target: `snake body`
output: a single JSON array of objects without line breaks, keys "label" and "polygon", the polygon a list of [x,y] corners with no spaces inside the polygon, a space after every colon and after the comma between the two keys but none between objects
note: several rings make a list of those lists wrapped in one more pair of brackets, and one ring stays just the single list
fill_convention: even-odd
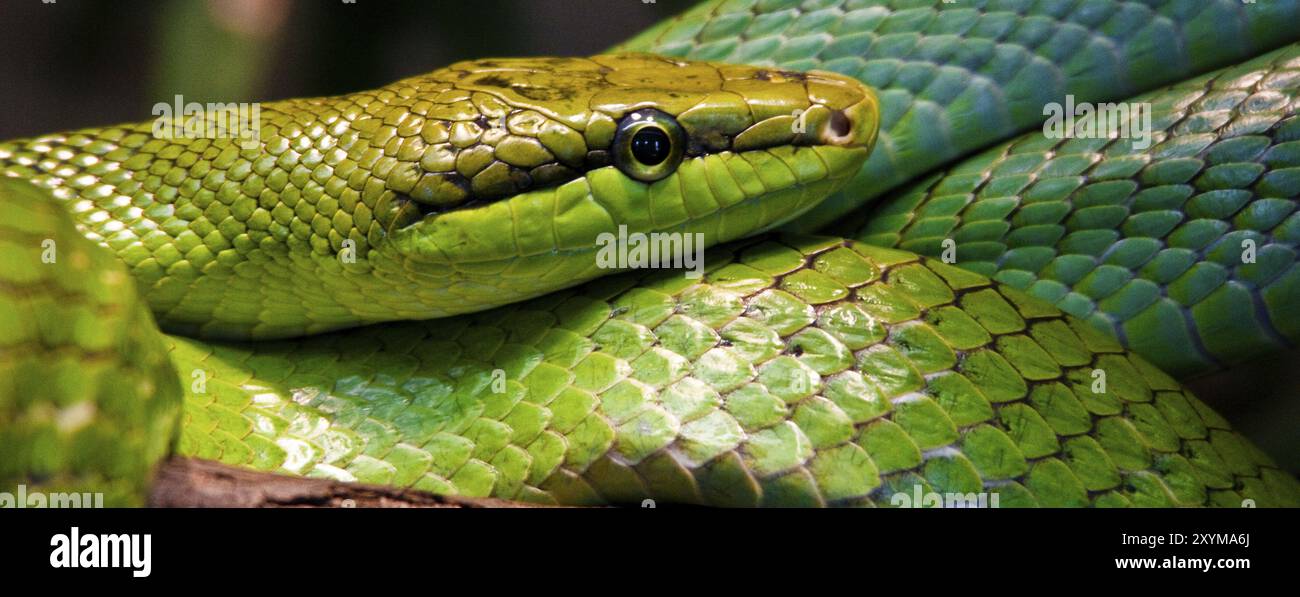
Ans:
[{"label": "snake body", "polygon": [[898,198],[866,214],[852,236],[864,241],[938,256],[943,238],[953,238],[964,249],[963,266],[1025,290],[1105,330],[1167,372],[1180,377],[1241,363],[1266,353],[1292,347],[1299,341],[1300,271],[1296,261],[1300,227],[1295,199],[1300,193],[1300,120],[1295,117],[1300,77],[1300,46],[1291,45],[1237,66],[1133,99],[1154,106],[1154,132],[1150,151],[1133,150],[1124,139],[1053,140],[1038,131],[997,146],[956,167],[899,192]]},{"label": "snake body", "polygon": [[[1003,506],[1300,505],[1300,485],[1165,373],[1230,362],[1295,339],[1282,313],[1299,300],[1294,259],[1294,47],[1138,99],[1156,105],[1156,145],[1142,150],[1122,141],[1019,138],[901,190],[891,190],[944,162],[1035,124],[1042,105],[1069,93],[1087,102],[1118,98],[1276,47],[1296,33],[1274,24],[1299,12],[1295,4],[1065,2],[948,4],[710,1],[651,30],[621,48],[670,55],[476,61],[349,96],[267,104],[261,146],[150,137],[149,123],[66,133],[0,145],[0,242],[15,259],[0,270],[0,380],[2,478],[48,487],[98,487],[116,503],[140,503],[154,462],[171,452],[294,474],[545,503],[638,503],[645,499],[713,505],[899,505],[899,496],[988,494]],[[591,237],[622,225],[636,232],[702,233],[711,246],[702,280],[664,269],[596,278]],[[633,112],[668,116],[684,128],[682,164],[662,178],[641,180],[611,157],[620,127]],[[861,214],[837,223],[858,240],[788,234],[726,243],[780,226],[809,229],[874,200]],[[1259,263],[1237,267],[1219,251],[1248,236],[1259,244]],[[1260,333],[1223,337],[1243,316],[1260,324]],[[949,235],[959,240],[956,263],[936,258]],[[1179,331],[1201,339],[1170,348]],[[169,335],[152,327],[145,302]],[[51,239],[59,260],[42,261]]]}]

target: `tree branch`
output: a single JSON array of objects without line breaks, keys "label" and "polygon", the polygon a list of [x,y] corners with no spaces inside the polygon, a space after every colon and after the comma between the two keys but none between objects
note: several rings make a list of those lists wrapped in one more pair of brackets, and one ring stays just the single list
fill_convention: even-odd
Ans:
[{"label": "tree branch", "polygon": [[446,496],[420,491],[321,479],[308,479],[241,469],[211,461],[174,457],[159,466],[148,502],[151,507],[419,507],[446,508],[529,507],[534,506],[499,499]]}]

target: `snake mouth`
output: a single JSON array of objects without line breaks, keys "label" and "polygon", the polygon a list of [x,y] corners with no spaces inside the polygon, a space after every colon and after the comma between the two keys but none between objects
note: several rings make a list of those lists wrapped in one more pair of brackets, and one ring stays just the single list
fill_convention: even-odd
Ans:
[{"label": "snake mouth", "polygon": [[[498,203],[508,203],[510,198],[475,198],[455,206],[441,206],[419,201],[404,193],[394,193],[390,204],[393,216],[387,232],[392,233],[431,224],[441,217],[462,212],[471,212],[492,206]],[[795,148],[806,149],[820,145],[830,149],[866,154],[870,152],[875,140],[876,129],[853,126],[851,117],[841,112],[833,113],[830,123],[820,129],[816,136],[821,143],[793,144]],[[553,183],[531,191],[548,191],[564,183]]]},{"label": "snake mouth", "polygon": [[[705,247],[770,229],[799,216],[846,183],[861,167],[869,153],[862,139],[871,133],[842,128],[830,132],[844,138],[843,144],[788,145],[762,150],[708,155],[687,162],[667,179],[648,184],[633,181],[612,166],[593,170],[588,175],[555,188],[539,189],[502,201],[487,202],[470,209],[459,209],[422,216],[422,206],[410,198],[397,198],[413,222],[391,231],[382,248],[399,256],[411,267],[499,273],[520,279],[547,278],[555,289],[564,285],[551,279],[555,263],[591,265],[596,238],[624,227],[632,233],[703,233]],[[593,278],[597,274],[584,269],[568,282]]]}]

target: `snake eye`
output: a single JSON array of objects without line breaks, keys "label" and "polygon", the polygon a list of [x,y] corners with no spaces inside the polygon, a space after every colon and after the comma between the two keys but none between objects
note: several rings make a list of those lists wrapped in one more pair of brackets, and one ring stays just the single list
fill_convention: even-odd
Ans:
[{"label": "snake eye", "polygon": [[614,165],[629,177],[646,182],[651,182],[664,178],[673,172],[681,162],[684,152],[685,134],[680,125],[670,116],[657,110],[647,109],[628,114],[619,124],[613,142],[612,154]]},{"label": "snake eye", "polygon": [[633,135],[631,142],[631,149],[633,157],[641,164],[649,166],[658,165],[668,158],[671,148],[671,141],[663,130],[655,127],[643,127]]}]

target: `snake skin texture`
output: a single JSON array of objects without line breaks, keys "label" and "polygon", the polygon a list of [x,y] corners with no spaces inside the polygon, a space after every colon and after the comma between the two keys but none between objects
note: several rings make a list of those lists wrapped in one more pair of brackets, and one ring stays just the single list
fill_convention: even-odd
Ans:
[{"label": "snake skin texture", "polygon": [[[1190,233],[1236,239],[1223,223],[1259,233],[1261,263],[1213,276],[1222,256],[1199,244],[1193,263],[1175,274],[1179,252],[1136,274],[1165,284],[1163,298],[1203,297],[1180,314],[1200,325],[1236,324],[1213,293],[1245,291],[1258,313],[1288,305],[1294,256],[1291,220],[1290,65],[1280,63],[1185,87],[1163,107],[1160,153],[1103,167],[1122,143],[1011,143],[890,199],[867,239],[922,250],[933,227],[969,224],[1016,240],[960,243],[957,264],[843,238],[765,235],[712,248],[702,280],[675,270],[637,271],[600,278],[591,241],[597,232],[699,232],[713,245],[795,222],[799,229],[836,219],[926,172],[1034,125],[1048,102],[1121,98],[1246,58],[1296,37],[1297,2],[1045,0],[1001,1],[727,0],[707,3],[653,29],[625,47],[674,56],[760,64],[748,67],[634,55],[580,59],[504,59],[467,62],[366,93],[264,104],[260,142],[153,139],[149,124],[108,127],[0,144],[0,215],[72,213],[52,232],[0,228],[31,257],[0,272],[3,326],[0,365],[22,376],[0,388],[0,445],[23,441],[25,458],[0,469],[0,481],[58,478],[78,454],[129,430],[140,434],[65,478],[75,486],[103,469],[124,473],[112,503],[138,504],[149,467],[166,451],[274,472],[550,504],[694,504],[718,506],[901,506],[940,502],[1000,506],[1300,506],[1300,485],[1171,377],[1093,325],[1139,302],[1128,293],[1099,291],[1132,281],[1106,267],[1138,259],[1164,236],[1153,213],[1184,209]],[[687,158],[668,178],[645,184],[608,166],[616,122],[651,107],[677,118],[690,138]],[[118,413],[133,390],[104,375],[59,398],[25,360],[29,344],[136,374],[153,415]],[[1013,286],[1042,291],[1006,264],[1029,264],[1061,244],[1081,281],[1071,290],[1097,300],[1085,321]],[[69,288],[118,288],[105,332],[75,324],[88,299],[30,304],[25,279],[78,276]],[[129,273],[170,335],[161,339],[123,280],[38,261],[46,238],[64,239],[123,278]],[[1092,254],[1047,233],[1052,225],[1094,242],[1117,216],[1139,242]],[[1018,220],[996,209],[1017,206],[1048,177],[1111,183],[1081,195],[1062,185],[1038,189],[1051,203]],[[928,191],[980,176],[956,201]],[[1208,129],[1251,140],[1199,144]],[[1130,334],[1162,333],[1156,324],[1134,324]],[[797,133],[795,110],[803,110],[812,129]],[[356,264],[341,259],[345,240],[355,244]],[[1268,334],[1291,333],[1274,317]],[[882,147],[866,161],[878,131]]]},{"label": "snake skin texture", "polygon": [[940,257],[945,239],[952,239],[958,265],[1022,289],[1102,328],[1165,371],[1180,377],[1213,370],[1294,345],[1300,337],[1300,267],[1296,261],[1300,235],[1300,118],[1296,117],[1300,87],[1300,45],[1292,45],[1240,65],[1130,100],[1152,106],[1154,129],[1149,150],[1135,148],[1133,139],[1056,139],[1038,131],[1000,145],[886,198],[862,216],[864,224],[850,236],[869,243]]},{"label": "snake skin texture", "polygon": [[[174,450],[182,402],[175,369],[167,359],[163,338],[122,263],[77,231],[64,206],[26,182],[0,179],[0,260],[0,485],[10,496],[22,484],[28,494],[100,493],[103,505],[141,505],[156,463]],[[77,494],[75,504],[90,507],[94,502]]]},{"label": "snake skin texture", "polygon": [[788,236],[715,251],[704,280],[689,280],[678,271],[632,272],[481,314],[434,321],[390,324],[284,343],[209,344],[174,337],[173,358],[185,379],[205,378],[203,392],[187,389],[182,453],[254,468],[467,495],[564,504],[665,502],[722,506],[899,505],[897,495],[986,493],[1001,506],[1166,505],[1297,505],[1300,486],[1171,379],[1097,331],[1036,299],[961,269],[907,253],[829,238]]},{"label": "snake skin texture", "polygon": [[855,77],[878,90],[882,108],[880,141],[864,169],[842,190],[796,221],[799,230],[815,230],[887,191],[952,160],[1043,122],[1042,105],[1063,100],[1068,93],[1089,102],[1119,99],[1253,56],[1300,38],[1300,28],[1278,24],[1300,22],[1300,4],[1293,0],[1244,3],[1239,0],[963,0],[951,3],[933,0],[710,0],[636,37],[618,48],[705,60],[774,65],[798,70],[822,69]]},{"label": "snake skin texture", "polygon": [[[850,77],[613,54],[591,58],[500,59],[465,62],[373,90],[341,96],[261,104],[259,137],[238,138],[228,110],[206,110],[203,131],[226,131],[219,137],[158,135],[173,123],[150,121],[0,143],[0,174],[30,180],[68,203],[85,235],[115,251],[138,282],[160,324],[171,333],[241,339],[295,336],[381,321],[430,318],[477,310],[528,298],[606,274],[595,259],[597,234],[614,231],[701,233],[707,245],[741,238],[799,216],[857,171],[875,137],[879,112],[874,95]],[[647,186],[609,166],[609,151],[618,121],[633,110],[654,109],[675,116],[688,135],[688,158],[669,176]],[[824,138],[834,114],[848,121],[843,139]],[[795,111],[802,111],[806,134],[791,135]]]}]

